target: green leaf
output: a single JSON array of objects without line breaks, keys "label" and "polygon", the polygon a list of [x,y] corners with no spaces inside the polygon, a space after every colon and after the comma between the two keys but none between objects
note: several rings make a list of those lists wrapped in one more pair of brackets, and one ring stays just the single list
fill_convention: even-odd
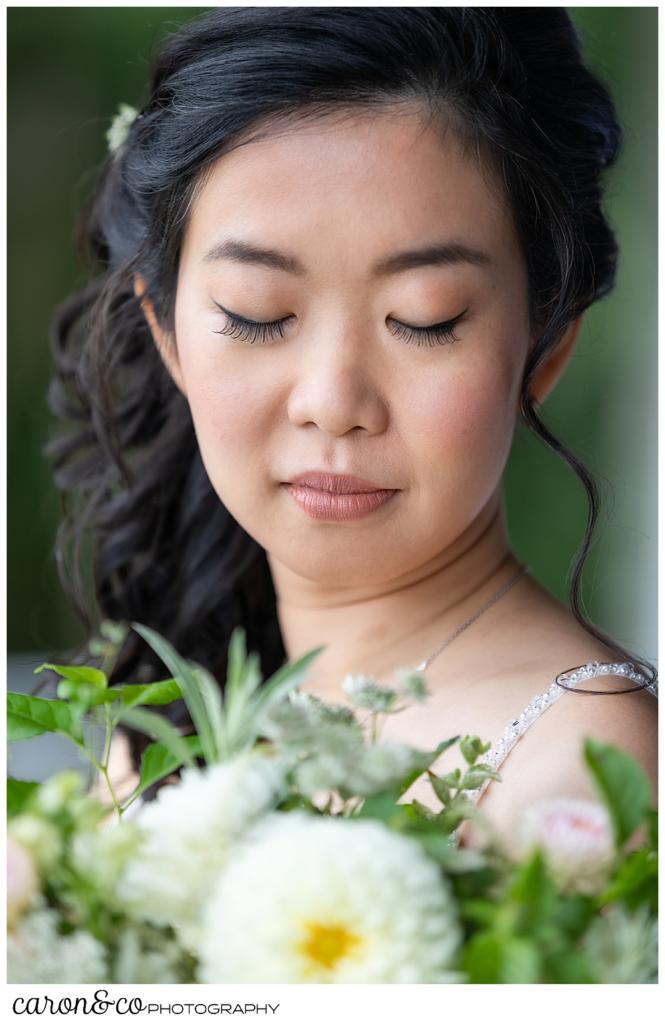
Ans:
[{"label": "green leaf", "polygon": [[119,719],[151,736],[170,750],[174,758],[180,763],[184,763],[191,767],[195,766],[194,757],[186,740],[168,720],[156,713],[141,708],[121,709]]},{"label": "green leaf", "polygon": [[620,865],[605,891],[601,894],[601,903],[605,904],[621,900],[632,910],[644,903],[648,904],[654,914],[658,912],[658,853],[647,848],[642,848],[631,853],[629,857]]},{"label": "green leaf", "polygon": [[215,744],[215,760],[219,760],[221,753],[221,739],[224,733],[224,715],[222,695],[220,687],[215,678],[202,666],[194,665],[192,671],[203,699]]},{"label": "green leaf", "polygon": [[491,743],[483,743],[478,736],[472,735],[465,735],[461,741],[460,748],[463,756],[469,765],[473,765],[479,756],[490,749]]},{"label": "green leaf", "polygon": [[207,704],[202,692],[199,677],[192,666],[178,654],[174,647],[154,630],[139,623],[132,623],[132,627],[151,647],[169,669],[182,688],[182,694],[196,731],[201,740],[203,756],[207,764],[214,764],[218,759],[218,742],[221,738],[216,736],[208,712]]},{"label": "green leaf", "polygon": [[475,789],[482,785],[485,780],[490,778],[501,782],[501,777],[499,773],[486,765],[477,765],[465,772],[460,784],[462,789]]},{"label": "green leaf", "polygon": [[440,829],[446,833],[454,831],[463,821],[477,816],[478,810],[474,802],[460,793],[455,796],[437,815],[437,823]]},{"label": "green leaf", "polygon": [[597,912],[596,897],[585,894],[578,894],[560,899],[551,918],[553,926],[566,934],[572,940],[577,940],[583,933],[590,923],[592,918]]},{"label": "green leaf", "polygon": [[131,684],[111,686],[105,691],[97,693],[91,702],[92,706],[119,701],[126,707],[130,707],[138,705],[165,705],[182,698],[182,690],[177,680],[173,679],[169,679],[146,684]]},{"label": "green leaf", "polygon": [[30,801],[33,795],[40,787],[40,782],[21,780],[9,777],[7,779],[7,816],[10,818],[22,813],[26,806]]},{"label": "green leaf", "polygon": [[593,984],[598,980],[594,973],[585,953],[579,950],[559,950],[548,953],[545,960],[543,982],[549,984]]},{"label": "green leaf", "polygon": [[461,782],[462,774],[460,769],[457,768],[452,771],[441,776],[440,777],[444,784],[453,788],[459,788]]},{"label": "green leaf", "polygon": [[436,820],[436,813],[421,802],[414,798],[409,804],[403,805],[412,808],[415,814],[419,819],[430,822]]},{"label": "green leaf", "polygon": [[504,943],[502,960],[499,981],[504,984],[529,984],[538,983],[541,979],[541,955],[534,940],[526,937],[512,937]]},{"label": "green leaf", "polygon": [[440,742],[434,750],[422,752],[422,757],[418,759],[418,763],[417,767],[407,774],[400,785],[400,796],[404,794],[416,780],[422,776],[426,770],[429,770],[430,765],[436,761],[441,754],[458,740],[460,736],[457,736]]},{"label": "green leaf", "polygon": [[[160,742],[154,742],[144,749],[141,759],[139,782],[136,789],[122,807],[123,810],[153,784],[180,768],[184,761],[176,757],[172,750]],[[201,747],[199,736],[193,735],[182,738],[191,756],[195,757],[200,755]]]},{"label": "green leaf", "polygon": [[652,848],[656,850],[658,849],[658,823],[659,815],[657,810],[652,809],[647,812],[647,818],[649,841]]},{"label": "green leaf", "polygon": [[584,755],[595,782],[608,808],[612,822],[617,847],[621,847],[645,819],[652,803],[651,784],[645,772],[633,757],[618,748],[587,737],[584,743]]},{"label": "green leaf", "polygon": [[525,863],[519,867],[508,889],[509,898],[521,905],[523,926],[528,931],[542,924],[555,910],[559,899],[556,886],[548,874],[542,852],[537,848]]},{"label": "green leaf", "polygon": [[267,680],[255,695],[254,702],[255,711],[280,700],[299,685],[305,678],[309,670],[310,665],[325,648],[324,644],[307,652],[294,662],[283,666]]},{"label": "green leaf", "polygon": [[377,819],[387,824],[391,824],[397,821],[398,819],[408,823],[410,816],[406,806],[398,803],[400,794],[398,790],[394,789],[375,794],[366,798],[360,808],[353,813],[349,820],[364,819]]},{"label": "green leaf", "polygon": [[84,741],[80,720],[69,705],[64,702],[21,693],[9,692],[7,696],[8,715],[7,728],[7,740],[12,741],[22,740],[48,732],[54,732],[67,736],[80,746]]},{"label": "green leaf", "polygon": [[464,950],[462,969],[469,973],[469,982],[479,984],[527,984],[536,983],[540,980],[541,968],[541,956],[534,942],[526,938],[501,935],[490,932],[485,932],[472,937]]},{"label": "green leaf", "polygon": [[245,631],[239,626],[233,630],[229,643],[227,658],[227,678],[224,690],[224,705],[226,713],[226,722],[230,733],[235,732],[251,697],[261,683],[262,678],[259,659],[256,655],[247,657]]},{"label": "green leaf", "polygon": [[463,874],[483,870],[487,865],[487,857],[481,850],[459,848],[449,836],[431,832],[420,833],[415,836],[423,847],[430,858],[436,861],[448,874]]},{"label": "green leaf", "polygon": [[47,669],[53,670],[63,678],[74,684],[86,684],[92,686],[96,689],[103,690],[107,687],[108,681],[105,673],[99,669],[89,666],[65,666],[48,663],[44,663],[34,670],[33,674],[39,673]]},{"label": "green leaf", "polygon": [[451,789],[443,782],[444,781],[429,769],[427,773],[435,793],[443,805],[447,804],[451,797]]}]

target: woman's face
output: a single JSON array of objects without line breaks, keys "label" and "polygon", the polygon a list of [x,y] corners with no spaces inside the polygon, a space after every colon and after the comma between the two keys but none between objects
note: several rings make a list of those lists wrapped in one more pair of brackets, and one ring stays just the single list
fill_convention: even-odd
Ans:
[{"label": "woman's face", "polygon": [[[452,133],[423,126],[417,114],[383,114],[305,127],[246,145],[219,159],[193,205],[183,243],[177,289],[175,327],[179,364],[170,367],[190,406],[204,464],[220,500],[276,562],[303,577],[333,585],[382,583],[425,566],[466,530],[496,492],[509,453],[518,406],[518,388],[530,341],[526,267],[513,224],[493,183],[462,153]],[[357,476],[397,492],[389,502],[363,518],[340,521],[313,519],[294,499],[284,483],[312,469]],[[252,321],[286,320],[273,334],[239,337],[220,307]],[[458,258],[395,260],[396,254],[458,245]],[[456,320],[454,338],[411,335],[408,329]],[[280,253],[278,259],[239,258],[239,245]],[[472,261],[459,255],[462,247],[479,253]]]}]

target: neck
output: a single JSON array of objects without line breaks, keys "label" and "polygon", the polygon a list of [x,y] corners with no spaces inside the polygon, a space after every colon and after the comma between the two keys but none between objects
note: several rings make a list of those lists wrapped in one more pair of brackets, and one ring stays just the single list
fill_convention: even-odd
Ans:
[{"label": "neck", "polygon": [[[331,586],[301,577],[268,555],[277,598],[277,612],[289,663],[316,646],[326,645],[313,664],[303,689],[314,689],[322,696],[339,695],[340,681],[346,673],[368,673],[386,682],[392,671],[398,666],[414,667],[431,654],[458,626],[482,606],[516,572],[520,564],[509,548],[502,495],[499,491],[465,532],[432,560],[387,583],[356,587]],[[473,647],[486,635],[494,612],[494,605],[467,629]],[[466,630],[453,642],[457,653],[467,642]],[[510,591],[497,604],[498,608],[509,600]]]}]

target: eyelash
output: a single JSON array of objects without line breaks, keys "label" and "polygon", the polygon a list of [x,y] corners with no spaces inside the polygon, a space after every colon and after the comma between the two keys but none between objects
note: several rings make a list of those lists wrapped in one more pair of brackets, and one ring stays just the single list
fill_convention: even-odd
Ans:
[{"label": "eyelash", "polygon": [[[215,303],[228,319],[223,328],[212,332],[254,344],[258,340],[262,345],[276,336],[284,337],[283,326],[294,317],[288,316],[276,321],[260,322],[239,317]],[[438,345],[449,344],[460,340],[453,330],[467,312],[466,308],[461,314],[451,320],[424,327],[412,327],[393,320],[396,327],[393,333],[404,340],[408,344],[414,344],[419,347],[433,347]]]}]

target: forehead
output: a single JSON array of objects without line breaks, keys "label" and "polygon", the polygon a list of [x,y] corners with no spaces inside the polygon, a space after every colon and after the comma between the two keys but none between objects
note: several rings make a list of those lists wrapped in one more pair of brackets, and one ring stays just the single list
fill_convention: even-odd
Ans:
[{"label": "forehead", "polygon": [[395,240],[455,237],[476,248],[502,250],[516,242],[510,211],[496,175],[467,153],[455,132],[438,121],[425,123],[421,113],[375,113],[330,119],[310,124],[284,126],[235,148],[218,159],[201,180],[190,209],[183,250],[201,259],[226,231],[266,242],[286,238],[310,252],[313,243],[334,243],[368,252],[392,248]]}]

